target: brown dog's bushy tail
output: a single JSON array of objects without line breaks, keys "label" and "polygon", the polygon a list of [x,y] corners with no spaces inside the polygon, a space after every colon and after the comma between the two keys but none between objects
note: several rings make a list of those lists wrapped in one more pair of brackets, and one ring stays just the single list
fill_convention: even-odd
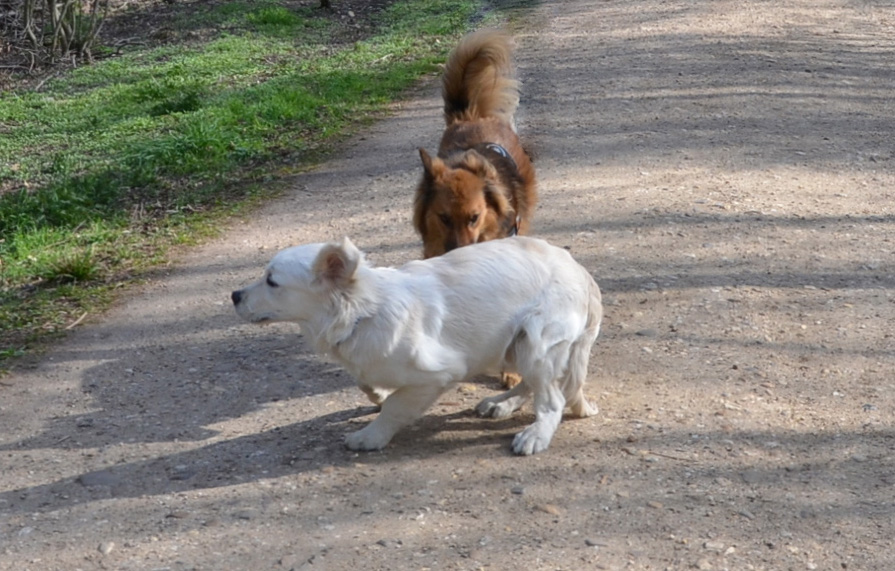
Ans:
[{"label": "brown dog's bushy tail", "polygon": [[454,49],[450,55],[443,74],[443,92],[445,121],[448,126],[458,121],[495,117],[513,126],[513,117],[519,101],[519,82],[515,79],[512,60],[513,46],[509,36],[499,30],[480,30],[466,36]]}]

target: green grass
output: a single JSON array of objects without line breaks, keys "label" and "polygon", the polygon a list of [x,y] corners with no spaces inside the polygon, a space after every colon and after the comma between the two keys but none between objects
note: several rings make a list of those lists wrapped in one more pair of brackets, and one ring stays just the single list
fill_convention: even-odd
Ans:
[{"label": "green grass", "polygon": [[266,196],[277,183],[275,172],[285,176],[317,162],[339,137],[367,122],[423,74],[434,71],[456,39],[465,32],[482,7],[474,0],[407,0],[395,2],[374,24],[373,32],[363,41],[339,42],[338,27],[313,9],[292,10],[274,0],[259,2],[227,2],[183,25],[217,30],[202,41],[128,52],[72,71],[46,83],[40,92],[13,90],[0,94],[0,359],[20,356],[89,312],[100,311],[115,289],[163,259],[169,245],[202,237],[215,219]]}]

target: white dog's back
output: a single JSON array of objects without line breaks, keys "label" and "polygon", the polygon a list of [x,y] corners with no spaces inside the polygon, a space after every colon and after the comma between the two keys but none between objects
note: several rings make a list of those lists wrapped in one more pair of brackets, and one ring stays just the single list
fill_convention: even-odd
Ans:
[{"label": "white dog's back", "polygon": [[[387,353],[401,352],[401,341],[407,342],[408,357],[413,356],[415,373],[434,373],[437,377],[448,371],[446,382],[455,382],[508,365],[512,370],[516,362],[504,363],[512,344],[524,333],[532,344],[548,347],[580,338],[591,322],[599,326],[601,311],[599,288],[586,270],[574,261],[568,252],[536,239],[517,237],[478,244],[473,248],[461,248],[442,256],[409,263],[399,269],[363,268],[357,278],[380,292],[373,297],[376,308],[369,311],[372,318],[357,321],[356,335],[339,344],[335,355],[352,362],[366,382],[379,386],[413,383],[412,379],[394,380],[392,371],[374,380],[376,363]],[[392,336],[399,328],[404,331],[401,339]],[[375,355],[370,354],[371,345],[376,347]],[[381,342],[370,337],[381,336]]]}]

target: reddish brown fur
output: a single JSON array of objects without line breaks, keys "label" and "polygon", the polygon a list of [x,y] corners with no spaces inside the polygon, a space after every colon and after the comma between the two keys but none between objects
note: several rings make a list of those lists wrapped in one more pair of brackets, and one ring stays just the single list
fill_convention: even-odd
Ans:
[{"label": "reddish brown fur", "polygon": [[[457,247],[507,236],[515,230],[520,234],[527,234],[537,197],[534,169],[513,128],[513,116],[519,100],[518,83],[513,77],[512,46],[509,38],[499,31],[485,30],[470,34],[454,49],[449,58],[443,76],[444,113],[446,125],[436,158],[419,149],[424,168],[423,178],[417,188],[414,207],[414,225],[423,239],[425,257],[437,256]],[[511,160],[488,148],[486,144],[496,144],[506,150]]]}]

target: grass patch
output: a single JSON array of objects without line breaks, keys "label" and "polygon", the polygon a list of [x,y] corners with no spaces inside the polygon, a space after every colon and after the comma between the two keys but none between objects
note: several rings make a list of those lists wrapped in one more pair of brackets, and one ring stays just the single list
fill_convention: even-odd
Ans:
[{"label": "grass patch", "polygon": [[324,19],[321,11],[271,0],[263,2],[230,2],[216,5],[201,21],[191,18],[188,26],[217,30],[205,39],[131,51],[45,82],[41,91],[11,90],[0,94],[0,362],[20,355],[77,320],[82,313],[102,310],[113,290],[162,259],[168,246],[201,236],[215,219],[278,187],[270,172],[290,173],[316,162],[340,136],[367,122],[424,73],[433,71],[482,7],[474,0],[407,0],[395,2],[370,21],[364,38],[347,42],[339,18]]}]

